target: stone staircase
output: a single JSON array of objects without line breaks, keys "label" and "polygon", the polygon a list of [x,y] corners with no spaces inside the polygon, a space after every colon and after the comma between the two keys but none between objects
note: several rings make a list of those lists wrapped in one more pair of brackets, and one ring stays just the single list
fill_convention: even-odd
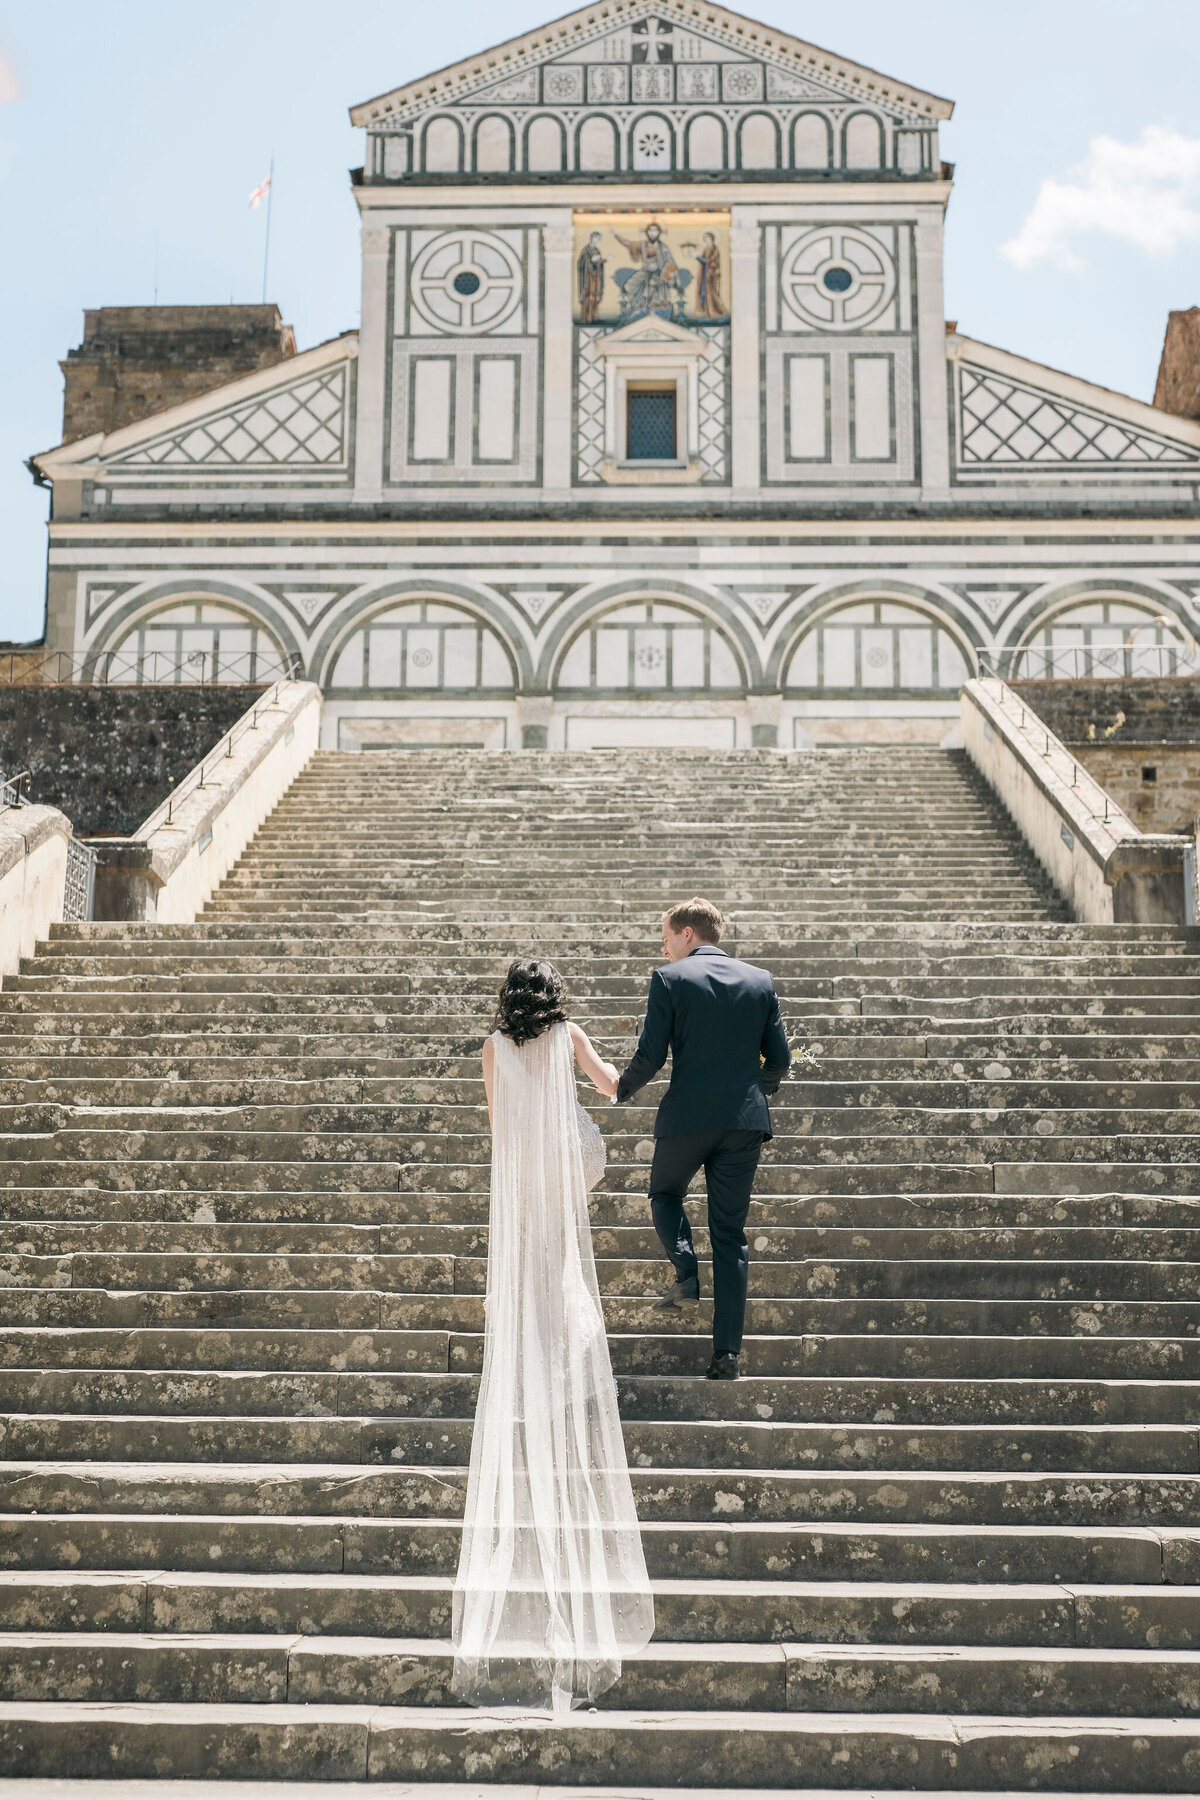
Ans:
[{"label": "stone staircase", "polygon": [[[1003,816],[952,752],[852,750],[802,753],[320,753],[194,926],[62,926],[0,996],[0,1776],[193,1777],[583,1786],[1197,1792],[1200,1777],[1200,975],[1183,932],[1070,924]],[[568,972],[580,1020],[618,1063],[631,1052],[664,903],[700,890],[729,909],[728,948],[773,969],[792,1035],[822,1059],[782,1089],[754,1206],[747,1379],[704,1383],[706,1323],[650,1310],[669,1277],[650,1226],[644,1188],[656,1090],[615,1112],[589,1090],[612,1160],[594,1204],[595,1243],[657,1611],[657,1638],[600,1706],[561,1722],[457,1710],[448,1696],[449,1603],[483,1328],[488,1144],[477,1053],[506,960],[537,948]]]}]

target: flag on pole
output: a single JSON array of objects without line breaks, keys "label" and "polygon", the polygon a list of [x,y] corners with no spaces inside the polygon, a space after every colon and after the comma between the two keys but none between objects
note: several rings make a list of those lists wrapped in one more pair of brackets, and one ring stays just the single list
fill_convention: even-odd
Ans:
[{"label": "flag on pole", "polygon": [[272,178],[269,174],[250,194],[248,204],[250,210],[254,210],[268,197],[272,182]]}]

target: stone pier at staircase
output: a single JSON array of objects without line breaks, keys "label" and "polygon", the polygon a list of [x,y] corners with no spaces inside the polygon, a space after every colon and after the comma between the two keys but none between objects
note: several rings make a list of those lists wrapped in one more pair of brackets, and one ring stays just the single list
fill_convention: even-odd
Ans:
[{"label": "stone pier at staircase", "polygon": [[[1200,1782],[1200,970],[1184,930],[1073,924],[995,802],[954,752],[867,749],[826,752],[317,753],[194,926],[59,926],[0,997],[0,1775],[254,1778],[771,1789],[1195,1793]],[[657,1085],[617,1111],[583,1088],[609,1143],[609,1174],[592,1201],[595,1248],[658,1621],[655,1639],[595,1709],[556,1722],[459,1710],[448,1693],[450,1600],[482,1343],[489,1143],[478,1053],[507,961],[536,950],[568,975],[577,1018],[618,1064],[633,1050],[664,904],[698,891],[727,909],[726,948],[773,970],[791,1037],[821,1059],[783,1086],[750,1220],[751,1298],[742,1381],[705,1383],[707,1305],[695,1320],[651,1310],[668,1278],[644,1198]]]}]

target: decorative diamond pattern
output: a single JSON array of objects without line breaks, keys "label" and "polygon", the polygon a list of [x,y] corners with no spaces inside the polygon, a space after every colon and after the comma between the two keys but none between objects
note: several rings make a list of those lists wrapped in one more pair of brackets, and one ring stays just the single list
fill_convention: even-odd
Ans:
[{"label": "decorative diamond pattern", "polygon": [[727,405],[726,400],[726,362],[725,347],[727,335],[723,327],[709,327],[702,332],[711,342],[715,341],[721,351],[720,355],[707,358],[699,365],[699,459],[704,470],[706,480],[723,481],[727,479],[726,444]]},{"label": "decorative diamond pattern", "polygon": [[961,372],[960,431],[963,463],[1024,464],[1126,465],[1183,464],[1200,460],[1186,447],[1029,388],[986,370],[963,364]]},{"label": "decorative diamond pattern", "polygon": [[579,332],[577,405],[578,431],[577,458],[577,477],[580,482],[598,482],[604,457],[605,419],[605,373],[600,359],[595,354],[595,343],[607,328],[582,327]]},{"label": "decorative diamond pattern", "polygon": [[122,466],[172,468],[337,466],[346,463],[348,365],[342,362],[305,379],[135,448],[112,461]]}]

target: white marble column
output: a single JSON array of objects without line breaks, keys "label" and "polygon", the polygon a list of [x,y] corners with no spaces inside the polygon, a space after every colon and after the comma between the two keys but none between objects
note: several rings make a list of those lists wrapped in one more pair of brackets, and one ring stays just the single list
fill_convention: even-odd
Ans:
[{"label": "white marble column", "polygon": [[732,487],[736,490],[758,490],[761,483],[761,387],[759,337],[761,237],[759,228],[747,208],[733,207],[730,238],[731,400]]},{"label": "white marble column", "polygon": [[927,497],[948,496],[950,479],[948,390],[943,282],[943,254],[944,222],[941,208],[928,207],[920,210],[915,231],[920,372],[919,389],[922,490]]},{"label": "white marble column", "polygon": [[362,298],[357,379],[355,469],[355,494],[358,499],[380,498],[384,479],[383,454],[387,335],[387,280],[391,233],[381,226],[363,224],[362,237]]},{"label": "white marble column", "polygon": [[573,257],[574,235],[570,212],[564,212],[560,221],[543,228],[544,286],[543,344],[544,372],[542,462],[544,489],[569,489],[572,483],[573,305]]}]

